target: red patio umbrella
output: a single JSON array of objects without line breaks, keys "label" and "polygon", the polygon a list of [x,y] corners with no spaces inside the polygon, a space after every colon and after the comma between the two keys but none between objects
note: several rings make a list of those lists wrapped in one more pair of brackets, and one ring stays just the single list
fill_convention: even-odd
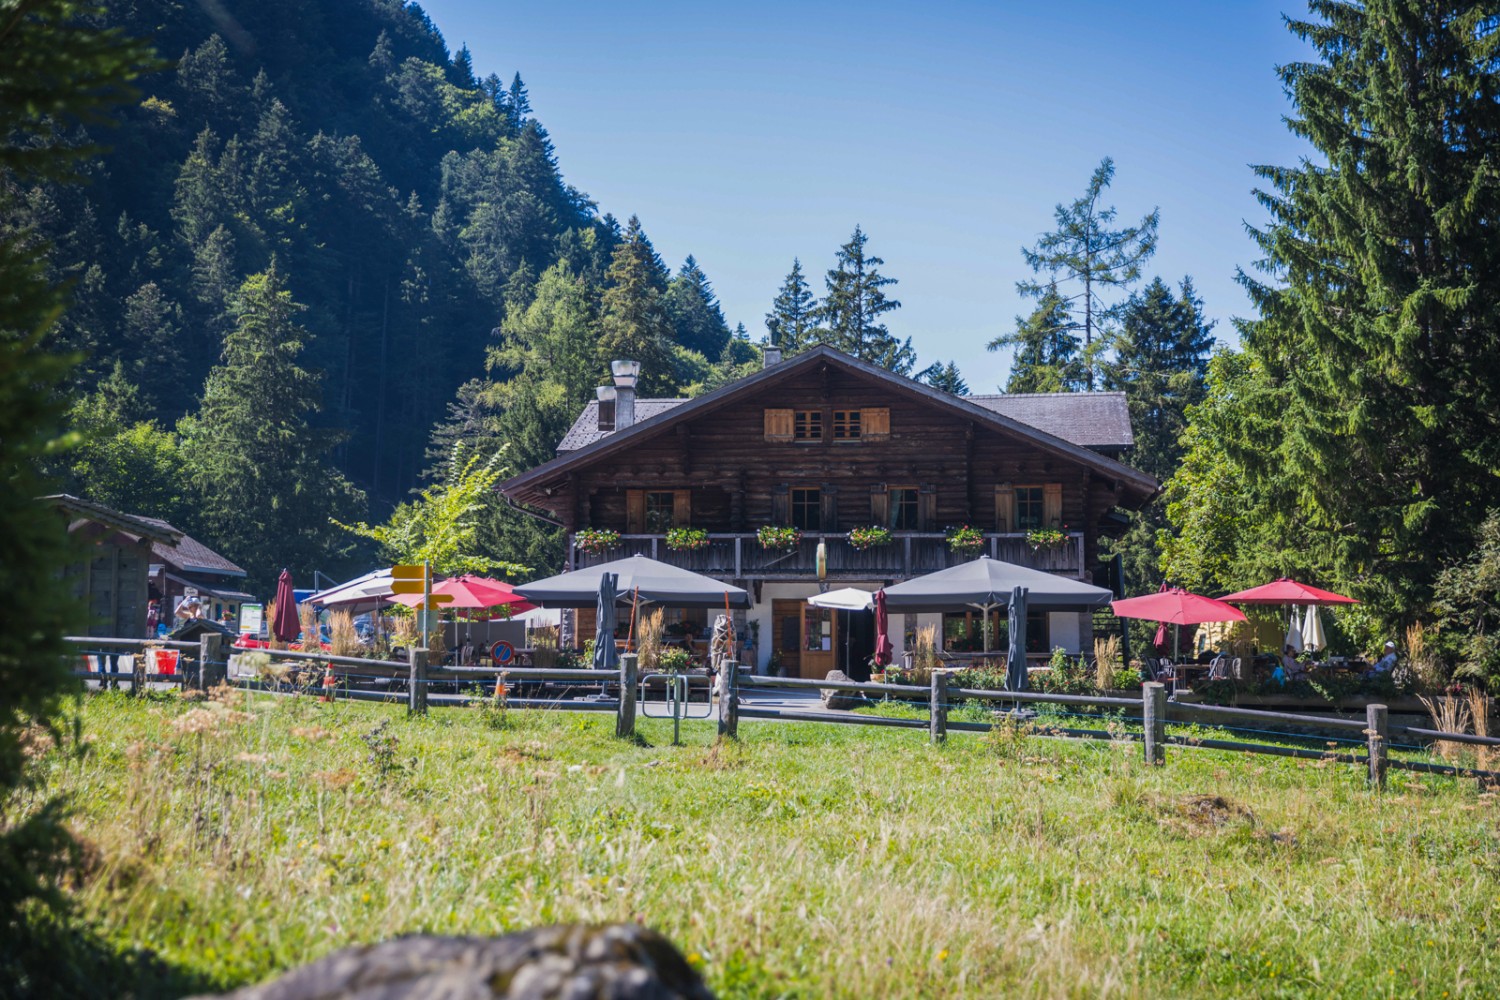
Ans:
[{"label": "red patio umbrella", "polygon": [[[1150,620],[1179,626],[1221,621],[1245,621],[1245,615],[1233,606],[1218,600],[1185,591],[1179,587],[1144,596],[1113,601],[1112,607],[1117,617]],[[1180,634],[1174,629],[1174,647]],[[1174,648],[1174,661],[1178,651]]]},{"label": "red patio umbrella", "polygon": [[874,657],[877,668],[883,669],[892,662],[893,646],[889,636],[889,627],[885,593],[883,589],[874,594],[874,603],[876,634]]},{"label": "red patio umbrella", "polygon": [[301,628],[293,592],[293,581],[289,570],[284,568],[278,579],[275,600],[275,612],[271,625],[271,635],[279,641],[288,643],[296,641],[300,634]]},{"label": "red patio umbrella", "polygon": [[[450,596],[452,600],[443,604],[445,608],[460,609],[489,608],[507,606],[511,612],[516,613],[533,610],[536,606],[515,593],[511,586],[501,581],[466,574],[434,583],[431,589],[432,594]],[[422,602],[422,594],[403,594],[394,596],[394,600],[408,606],[416,606]]]},{"label": "red patio umbrella", "polygon": [[1221,597],[1220,601],[1249,604],[1285,605],[1289,604],[1306,605],[1357,604],[1358,600],[1297,582],[1288,578],[1282,578],[1273,582]]}]

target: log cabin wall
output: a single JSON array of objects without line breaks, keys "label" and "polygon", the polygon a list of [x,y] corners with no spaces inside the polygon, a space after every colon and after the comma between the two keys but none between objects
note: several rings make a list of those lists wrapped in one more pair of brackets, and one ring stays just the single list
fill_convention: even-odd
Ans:
[{"label": "log cabin wall", "polygon": [[[921,491],[922,530],[937,531],[965,522],[988,531],[1018,530],[1002,522],[996,487],[1045,486],[1060,494],[1060,526],[1085,533],[1087,562],[1095,561],[1098,520],[1120,501],[1112,485],[1078,462],[1049,453],[1022,439],[975,423],[915,399],[895,396],[848,371],[827,367],[802,373],[755,399],[732,404],[644,440],[622,453],[606,456],[570,476],[570,492],[554,499],[566,524],[627,532],[642,530],[629,511],[629,491],[691,490],[689,524],[713,532],[752,531],[765,524],[786,522],[787,489],[816,487],[824,491],[823,530],[840,532],[874,523],[879,501],[871,498],[892,487],[913,487]],[[787,429],[767,418],[767,408],[820,413],[822,437],[816,441],[787,441]],[[835,411],[873,411],[877,440],[837,441],[832,434]],[[888,411],[889,436],[879,435],[880,410]]]}]

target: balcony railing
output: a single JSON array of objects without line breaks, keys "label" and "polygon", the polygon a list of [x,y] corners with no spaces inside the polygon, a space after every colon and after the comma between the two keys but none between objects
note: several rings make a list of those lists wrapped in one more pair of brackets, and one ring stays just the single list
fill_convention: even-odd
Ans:
[{"label": "balcony railing", "polygon": [[1070,532],[1060,546],[1034,546],[1024,533],[985,534],[985,544],[976,551],[952,551],[943,533],[895,533],[890,544],[862,549],[853,548],[844,534],[804,533],[801,541],[793,550],[775,551],[762,548],[755,533],[708,534],[708,546],[690,550],[668,548],[665,534],[626,534],[605,552],[588,552],[573,546],[572,567],[583,568],[638,554],[713,577],[736,579],[784,579],[817,577],[817,543],[825,543],[828,578],[869,580],[908,578],[966,562],[980,554],[1030,568],[1084,578],[1083,533]]}]

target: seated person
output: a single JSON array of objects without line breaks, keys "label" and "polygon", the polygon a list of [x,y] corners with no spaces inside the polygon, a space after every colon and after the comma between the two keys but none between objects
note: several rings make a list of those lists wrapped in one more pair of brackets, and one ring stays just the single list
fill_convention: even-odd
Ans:
[{"label": "seated person", "polygon": [[1365,676],[1372,676],[1393,671],[1398,660],[1395,643],[1388,640],[1384,645],[1384,653]]},{"label": "seated person", "polygon": [[1288,679],[1297,679],[1306,675],[1306,669],[1295,657],[1295,649],[1289,644],[1284,647],[1283,654],[1278,658],[1280,665]]}]

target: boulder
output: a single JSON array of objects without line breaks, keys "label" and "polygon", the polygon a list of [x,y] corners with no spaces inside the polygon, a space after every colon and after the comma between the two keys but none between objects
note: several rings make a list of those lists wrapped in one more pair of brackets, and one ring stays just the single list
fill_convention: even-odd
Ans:
[{"label": "boulder", "polygon": [[[865,697],[857,692],[838,689],[820,689],[821,698],[828,709],[837,710],[850,710],[861,706],[866,703]],[[825,676],[825,680],[848,683],[852,680],[843,672],[836,669],[831,671]]]},{"label": "boulder", "polygon": [[379,943],[345,948],[271,981],[224,994],[236,1000],[414,1000],[439,996],[445,1000],[534,1000],[610,998],[614,1000],[712,1000],[712,994],[675,946],[660,933],[632,924],[600,926],[561,925],[538,928],[500,937],[449,937],[413,935]]}]

